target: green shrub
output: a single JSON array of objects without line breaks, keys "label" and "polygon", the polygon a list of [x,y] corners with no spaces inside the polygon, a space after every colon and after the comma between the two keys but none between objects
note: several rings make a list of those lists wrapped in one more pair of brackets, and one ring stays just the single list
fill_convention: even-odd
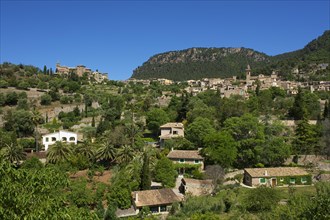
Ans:
[{"label": "green shrub", "polygon": [[18,144],[24,148],[24,149],[29,148],[35,148],[35,140],[32,138],[21,138],[17,140]]}]

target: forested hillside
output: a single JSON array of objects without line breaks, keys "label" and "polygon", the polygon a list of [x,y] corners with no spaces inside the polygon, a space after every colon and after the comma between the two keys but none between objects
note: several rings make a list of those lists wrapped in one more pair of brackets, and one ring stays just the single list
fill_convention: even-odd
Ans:
[{"label": "forested hillside", "polygon": [[220,77],[221,78],[233,76],[243,76],[247,63],[253,68],[253,74],[269,74],[273,71],[277,71],[282,77],[289,79],[298,79],[293,74],[293,69],[298,69],[300,74],[304,74],[309,76],[315,80],[327,80],[330,78],[329,73],[329,68],[321,70],[317,65],[324,63],[330,63],[330,31],[325,31],[323,35],[307,44],[304,48],[299,50],[274,56],[270,56],[252,49],[242,48],[192,48],[178,51],[174,51],[158,54],[153,56],[147,61],[133,71],[132,78],[142,79],[159,78],[165,78],[179,81],[183,80]]}]

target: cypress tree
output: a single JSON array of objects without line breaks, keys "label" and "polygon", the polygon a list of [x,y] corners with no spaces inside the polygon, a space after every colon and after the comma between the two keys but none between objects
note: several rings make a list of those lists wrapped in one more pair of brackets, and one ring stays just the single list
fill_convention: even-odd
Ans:
[{"label": "cypress tree", "polygon": [[330,112],[329,114],[330,110],[330,108],[329,110],[330,105],[328,101],[328,99],[325,103],[324,109],[323,116],[324,119],[329,117],[330,116]]},{"label": "cypress tree", "polygon": [[151,187],[151,179],[149,165],[149,158],[146,152],[144,154],[143,162],[143,166],[141,172],[141,182],[140,189],[143,190],[149,190]]},{"label": "cypress tree", "polygon": [[95,127],[95,119],[93,115],[92,119],[92,123],[91,126],[94,127]]},{"label": "cypress tree", "polygon": [[43,72],[46,76],[47,72],[47,68],[45,64],[43,68]]}]

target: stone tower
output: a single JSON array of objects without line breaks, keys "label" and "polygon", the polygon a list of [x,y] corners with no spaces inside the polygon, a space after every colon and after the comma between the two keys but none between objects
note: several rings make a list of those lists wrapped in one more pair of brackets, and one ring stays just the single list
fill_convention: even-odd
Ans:
[{"label": "stone tower", "polygon": [[251,75],[251,69],[249,64],[247,65],[246,74],[246,84],[249,84],[250,83]]}]

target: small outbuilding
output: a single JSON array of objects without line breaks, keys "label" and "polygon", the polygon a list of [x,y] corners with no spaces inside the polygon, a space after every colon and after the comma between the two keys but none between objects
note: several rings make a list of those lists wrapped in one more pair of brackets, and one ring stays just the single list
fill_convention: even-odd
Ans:
[{"label": "small outbuilding", "polygon": [[132,192],[133,204],[137,214],[140,212],[143,207],[149,207],[150,211],[154,214],[158,214],[167,213],[169,212],[171,208],[173,203],[178,202],[182,201],[181,200],[175,193],[172,189],[164,188],[162,189],[136,191]]},{"label": "small outbuilding", "polygon": [[301,168],[297,167],[277,167],[275,168],[248,168],[244,169],[244,175],[243,184],[250,186],[260,186],[262,185],[274,187],[276,186],[293,185],[309,185],[312,183],[312,179],[311,175]]},{"label": "small outbuilding", "polygon": [[[167,156],[173,163],[179,164],[194,165],[199,166],[199,170],[202,171],[204,168],[204,158],[200,155],[200,151],[198,150],[174,150],[172,149]],[[184,171],[184,167],[183,165],[181,169],[180,167],[179,173],[182,174],[186,171]]]}]

